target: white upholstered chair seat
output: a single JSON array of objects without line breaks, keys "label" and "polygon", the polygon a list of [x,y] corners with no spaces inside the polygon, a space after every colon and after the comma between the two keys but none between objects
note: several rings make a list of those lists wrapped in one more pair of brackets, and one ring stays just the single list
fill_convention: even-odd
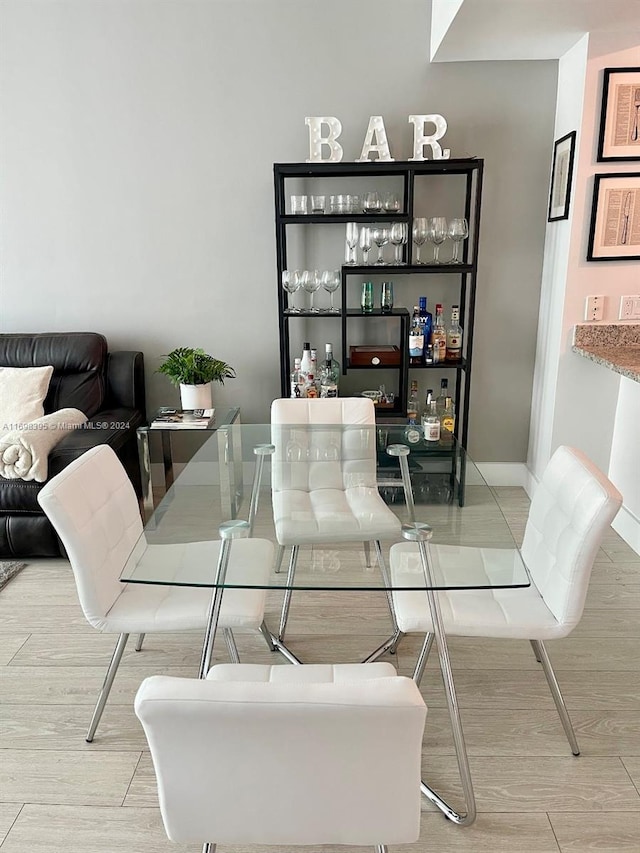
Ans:
[{"label": "white upholstered chair seat", "polygon": [[393,667],[385,663],[325,666],[260,666],[240,664],[214,666],[206,680],[160,677],[147,678],[136,695],[135,708],[149,742],[159,790],[160,809],[168,837],[176,842],[276,845],[314,845],[326,844],[375,845],[411,843],[418,839],[420,827],[420,768],[426,706],[413,680],[397,676]]},{"label": "white upholstered chair seat", "polygon": [[400,534],[400,522],[396,515],[389,509],[380,496],[377,488],[360,486],[343,490],[333,489],[321,489],[310,491],[290,490],[273,493],[273,506],[276,535],[279,543],[285,546],[292,545],[315,544],[323,542],[359,542],[371,540],[392,538]]}]

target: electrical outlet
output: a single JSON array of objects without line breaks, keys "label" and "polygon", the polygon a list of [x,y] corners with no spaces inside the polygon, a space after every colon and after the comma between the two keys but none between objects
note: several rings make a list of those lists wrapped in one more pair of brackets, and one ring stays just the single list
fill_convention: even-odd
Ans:
[{"label": "electrical outlet", "polygon": [[585,320],[589,322],[595,321],[599,321],[603,319],[604,299],[604,295],[596,295],[586,297]]},{"label": "electrical outlet", "polygon": [[640,295],[621,296],[619,319],[623,320],[636,319],[640,319]]}]

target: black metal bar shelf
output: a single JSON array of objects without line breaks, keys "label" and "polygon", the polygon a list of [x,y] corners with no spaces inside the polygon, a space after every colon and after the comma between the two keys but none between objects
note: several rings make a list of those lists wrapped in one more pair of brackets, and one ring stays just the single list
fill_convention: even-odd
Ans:
[{"label": "black metal bar shelf", "polygon": [[360,317],[364,318],[375,317],[385,317],[389,318],[398,317],[408,317],[409,313],[408,309],[404,307],[397,307],[399,308],[394,308],[390,311],[383,311],[379,308],[375,308],[371,311],[366,312],[359,308],[348,308],[345,313],[347,317]]},{"label": "black metal bar shelf", "polygon": [[343,264],[342,269],[346,275],[352,275],[356,274],[361,275],[384,274],[392,272],[400,275],[404,274],[408,275],[419,274],[470,274],[474,272],[474,266],[470,264],[439,264],[405,265],[383,264],[359,265]]},{"label": "black metal bar shelf", "polygon": [[287,224],[312,224],[357,222],[361,223],[374,222],[384,223],[387,222],[410,222],[410,217],[406,214],[395,212],[388,212],[377,214],[372,214],[360,212],[351,214],[291,214],[279,215],[277,218],[280,223]]},{"label": "black metal bar shelf", "polygon": [[446,362],[448,361],[426,364],[409,364],[409,370],[415,370],[434,369],[439,370],[444,369],[467,370],[468,366],[466,358],[459,362]]},{"label": "black metal bar shelf", "polygon": [[284,178],[361,177],[400,175],[404,176],[408,171],[418,175],[433,174],[466,174],[471,170],[481,170],[483,161],[477,158],[456,158],[445,160],[405,161],[330,162],[312,163],[282,163],[274,164],[274,171]]},{"label": "black metal bar shelf", "polygon": [[304,309],[301,311],[292,311],[286,308],[283,312],[283,316],[286,318],[303,318],[305,319],[322,317],[327,318],[334,318],[339,319],[343,312],[332,312],[326,309],[320,309],[316,312],[312,312],[308,309]]}]

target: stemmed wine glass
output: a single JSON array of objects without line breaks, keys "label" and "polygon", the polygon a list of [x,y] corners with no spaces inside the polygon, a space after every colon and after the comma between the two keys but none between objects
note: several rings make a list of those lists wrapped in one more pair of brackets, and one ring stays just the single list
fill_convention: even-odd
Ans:
[{"label": "stemmed wine glass", "polygon": [[[299,270],[283,270],[282,275],[282,286],[285,291],[292,296],[301,286],[301,276]],[[293,306],[293,300],[291,300],[291,305],[288,305],[288,309],[289,313],[301,313],[301,309]]]},{"label": "stemmed wine glass", "polygon": [[369,261],[368,259],[370,250],[372,247],[372,240],[371,231],[368,226],[363,226],[360,231],[359,244],[362,251],[364,265],[368,265]]},{"label": "stemmed wine glass", "polygon": [[319,274],[317,270],[305,270],[302,275],[302,288],[311,295],[309,313],[319,313],[319,309],[314,306],[314,295],[321,285]]},{"label": "stemmed wine glass", "polygon": [[416,257],[415,261],[416,265],[423,265],[424,263],[420,257],[420,251],[426,240],[428,235],[428,230],[427,219],[422,217],[413,219],[413,229],[412,231],[413,241],[416,247]]},{"label": "stemmed wine glass", "polygon": [[390,230],[390,242],[394,245],[395,257],[394,261],[395,265],[402,265],[401,248],[407,241],[407,226],[403,223],[394,223]]},{"label": "stemmed wine glass", "polygon": [[468,237],[468,221],[464,218],[456,218],[449,221],[448,235],[453,243],[453,255],[450,261],[453,264],[458,264],[463,262],[459,259],[459,247],[461,242]]},{"label": "stemmed wine glass", "polygon": [[374,228],[371,233],[372,238],[378,249],[378,256],[375,262],[375,265],[386,265],[383,256],[383,248],[389,241],[389,228]]},{"label": "stemmed wine glass", "polygon": [[330,295],[331,301],[331,305],[329,309],[329,313],[340,313],[340,309],[334,307],[333,295],[340,285],[341,279],[341,275],[339,270],[330,271],[324,270],[321,276],[321,282],[322,286]]},{"label": "stemmed wine glass", "polygon": [[434,253],[433,264],[440,264],[439,255],[440,246],[446,239],[448,235],[448,230],[446,218],[442,217],[434,217],[429,220],[428,233],[428,238],[434,245]]},{"label": "stemmed wine glass", "polygon": [[358,225],[354,222],[348,222],[346,225],[346,242],[349,249],[349,260],[345,262],[349,265],[355,265],[357,262],[355,251],[355,249],[358,244]]}]

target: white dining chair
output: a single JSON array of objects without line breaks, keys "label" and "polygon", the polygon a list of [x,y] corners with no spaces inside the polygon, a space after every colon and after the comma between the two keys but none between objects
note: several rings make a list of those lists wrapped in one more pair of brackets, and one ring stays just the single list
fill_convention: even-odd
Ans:
[{"label": "white dining chair", "polygon": [[271,408],[272,442],[276,450],[272,459],[272,501],[277,542],[276,571],[280,569],[285,547],[292,547],[278,637],[281,642],[285,633],[291,598],[291,585],[294,579],[300,546],[358,542],[364,543],[367,562],[369,564],[369,543],[374,542],[377,558],[383,577],[388,577],[380,540],[400,537],[400,522],[381,497],[376,484],[377,450],[374,404],[364,397],[348,398],[322,399],[276,399]]},{"label": "white dining chair", "polygon": [[145,731],[154,764],[162,817],[169,840],[184,843],[203,843],[205,853],[213,853],[216,843],[240,845],[370,845],[384,853],[385,845],[416,842],[420,829],[420,778],[422,742],[427,708],[413,680],[398,676],[390,663],[362,664],[285,666],[230,664],[215,665],[204,680],[156,676],[146,679],[136,694],[135,711]]},{"label": "white dining chair", "polygon": [[[622,497],[616,488],[582,452],[562,445],[554,453],[545,470],[532,500],[520,553],[530,576],[531,586],[517,589],[487,589],[442,591],[438,593],[446,635],[503,639],[525,639],[530,641],[537,660],[541,663],[573,754],[579,755],[578,744],[544,641],[566,637],[578,624],[582,615],[592,567],[603,537],[621,506]],[[440,576],[456,571],[478,578],[485,572],[495,578],[500,572],[508,573],[514,562],[513,553],[507,549],[478,548],[431,544],[428,550],[433,572]],[[414,679],[420,684],[433,641],[433,624],[425,592],[396,591],[392,592],[399,632],[426,634],[415,668]],[[390,554],[391,575],[395,586],[408,586],[423,570],[416,544],[407,542],[392,546]]]},{"label": "white dining chair", "polygon": [[[85,739],[92,742],[130,634],[205,630],[212,592],[208,589],[170,586],[172,580],[179,582],[182,567],[202,566],[203,578],[214,576],[220,550],[220,540],[164,545],[148,544],[144,535],[136,495],[124,468],[112,448],[102,445],[88,451],[50,480],[38,494],[38,500],[63,544],[71,564],[83,613],[90,625],[103,633],[113,633],[119,636]],[[219,619],[232,662],[239,660],[233,633],[235,629],[261,631],[270,649],[274,648],[264,621],[266,589],[227,589],[224,595]],[[273,559],[273,543],[260,539],[241,539],[234,541],[227,573],[230,583],[234,577],[265,585]],[[141,583],[123,583],[119,579],[125,565],[143,568],[146,563],[153,565],[155,577],[166,575],[168,585],[152,585]]]}]

